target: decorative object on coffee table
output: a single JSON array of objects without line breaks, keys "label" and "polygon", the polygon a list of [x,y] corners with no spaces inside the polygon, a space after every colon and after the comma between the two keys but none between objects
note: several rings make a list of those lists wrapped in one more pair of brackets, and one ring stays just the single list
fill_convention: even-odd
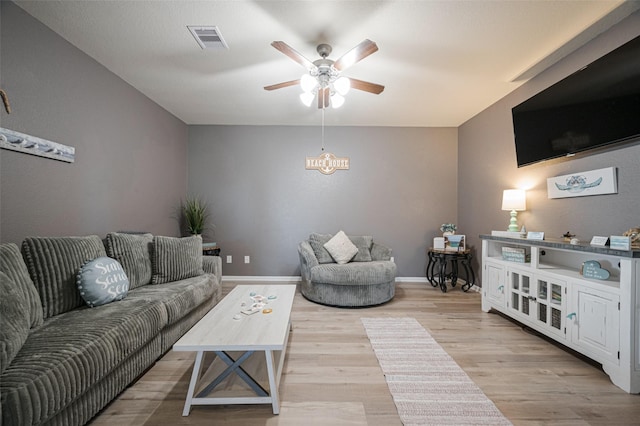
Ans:
[{"label": "decorative object on coffee table", "polygon": [[456,225],[452,223],[446,223],[441,225],[440,229],[443,234],[443,237],[451,235],[454,235],[457,229]]}]

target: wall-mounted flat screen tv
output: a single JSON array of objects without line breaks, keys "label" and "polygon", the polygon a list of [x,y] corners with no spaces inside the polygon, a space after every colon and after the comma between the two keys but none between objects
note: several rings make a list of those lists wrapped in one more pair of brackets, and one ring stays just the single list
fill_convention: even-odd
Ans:
[{"label": "wall-mounted flat screen tv", "polygon": [[640,36],[639,36],[520,104],[512,108],[517,163],[519,167],[550,159],[566,156],[612,144],[640,140]]}]

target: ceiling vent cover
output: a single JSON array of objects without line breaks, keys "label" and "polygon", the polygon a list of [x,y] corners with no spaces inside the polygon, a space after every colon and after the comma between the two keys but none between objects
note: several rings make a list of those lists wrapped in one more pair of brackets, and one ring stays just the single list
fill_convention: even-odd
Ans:
[{"label": "ceiling vent cover", "polygon": [[199,46],[203,49],[229,49],[219,30],[216,26],[187,26],[187,27],[196,40]]}]

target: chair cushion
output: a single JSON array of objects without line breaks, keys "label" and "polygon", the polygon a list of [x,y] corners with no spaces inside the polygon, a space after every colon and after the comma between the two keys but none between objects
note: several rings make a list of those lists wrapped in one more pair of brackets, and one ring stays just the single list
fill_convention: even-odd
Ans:
[{"label": "chair cushion", "polygon": [[19,288],[12,282],[11,278],[0,270],[0,322],[3,326],[0,326],[0,374],[7,368],[25,342],[28,336],[31,323],[29,315],[28,302]]},{"label": "chair cushion", "polygon": [[27,237],[22,244],[22,251],[27,268],[39,294],[42,302],[44,318],[48,318],[72,310],[85,304],[76,288],[76,278],[79,268],[88,261],[106,255],[105,249],[101,239],[95,235],[83,237]]},{"label": "chair cushion", "polygon": [[339,231],[336,235],[323,245],[337,264],[345,264],[352,260],[358,252],[358,248],[351,241],[343,231]]},{"label": "chair cushion", "polygon": [[11,282],[24,297],[25,303],[24,310],[30,321],[30,327],[37,327],[43,323],[43,316],[42,303],[39,295],[30,276],[22,256],[17,245],[12,243],[0,244],[0,271],[7,275]]},{"label": "chair cushion", "polygon": [[394,281],[397,269],[396,264],[389,261],[374,261],[370,262],[353,262],[341,265],[335,264],[330,264],[318,265],[311,268],[311,282],[316,283],[324,283],[340,285],[380,284]]},{"label": "chair cushion", "polygon": [[94,307],[99,306],[123,299],[127,294],[129,287],[129,280],[124,272],[122,265],[116,260],[109,257],[100,257],[84,264],[79,270],[77,280],[77,285],[81,296],[90,307]]},{"label": "chair cushion", "polygon": [[334,260],[324,246],[333,236],[330,234],[324,234],[312,233],[309,237],[309,242],[319,263],[322,264],[330,263],[334,263]]},{"label": "chair cushion", "polygon": [[152,284],[158,284],[176,281],[204,274],[202,259],[202,238],[198,236],[179,238],[159,236],[154,236],[152,271],[153,269]]},{"label": "chair cushion", "polygon": [[117,260],[122,266],[129,280],[129,288],[132,289],[151,283],[152,275],[152,264],[151,257],[153,242],[153,234],[142,234],[109,233],[106,237],[106,251],[108,256]]}]

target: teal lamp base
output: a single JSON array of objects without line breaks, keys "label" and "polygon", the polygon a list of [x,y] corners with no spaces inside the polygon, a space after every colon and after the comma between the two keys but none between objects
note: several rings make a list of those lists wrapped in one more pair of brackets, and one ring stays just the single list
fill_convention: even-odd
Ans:
[{"label": "teal lamp base", "polygon": [[509,232],[518,232],[519,230],[517,223],[517,214],[516,210],[512,210],[510,214],[511,217],[510,222],[508,229]]}]

